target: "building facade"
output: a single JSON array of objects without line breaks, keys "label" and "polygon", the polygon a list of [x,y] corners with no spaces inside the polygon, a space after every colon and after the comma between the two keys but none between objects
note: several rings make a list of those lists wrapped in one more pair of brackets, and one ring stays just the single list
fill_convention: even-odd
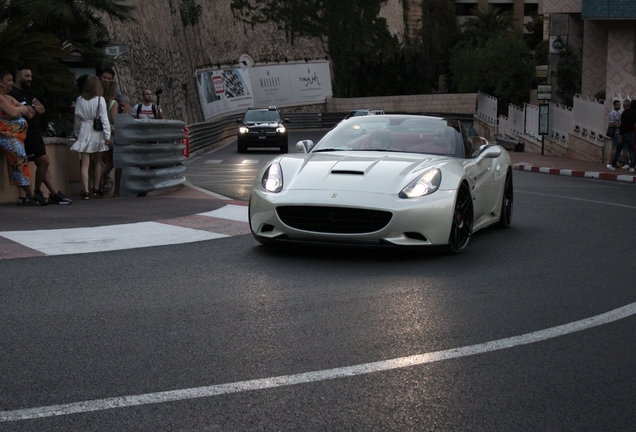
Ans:
[{"label": "building facade", "polygon": [[[636,98],[636,0],[543,0],[541,13],[549,18],[549,34],[551,38],[565,36],[567,45],[580,51],[582,63],[582,79],[581,94],[587,96],[605,95],[606,105],[609,112],[612,97],[616,96]],[[557,59],[551,55],[551,68]]]}]

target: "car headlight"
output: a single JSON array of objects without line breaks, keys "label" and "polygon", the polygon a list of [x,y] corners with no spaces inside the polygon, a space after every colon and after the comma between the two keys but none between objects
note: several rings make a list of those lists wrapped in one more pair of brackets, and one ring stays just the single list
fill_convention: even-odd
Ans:
[{"label": "car headlight", "polygon": [[239,127],[239,133],[244,134],[249,132],[249,128],[248,128],[244,126],[240,126],[242,127]]},{"label": "car headlight", "polygon": [[441,183],[441,171],[436,168],[428,171],[418,178],[413,181],[402,190],[399,195],[400,198],[410,198],[421,197],[435,192],[439,187]]},{"label": "car headlight", "polygon": [[283,180],[282,171],[279,163],[275,162],[268,167],[263,176],[261,181],[262,187],[266,190],[270,192],[277,193],[281,191],[283,186]]},{"label": "car headlight", "polygon": [[287,130],[286,129],[283,125],[281,125],[277,127],[276,130],[277,133],[283,133]]}]

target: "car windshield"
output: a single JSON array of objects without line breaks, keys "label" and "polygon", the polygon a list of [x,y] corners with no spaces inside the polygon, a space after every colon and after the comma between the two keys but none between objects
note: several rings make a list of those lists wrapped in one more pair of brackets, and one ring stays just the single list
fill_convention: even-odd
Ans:
[{"label": "car windshield", "polygon": [[353,151],[383,151],[434,154],[464,158],[464,148],[462,136],[457,130],[450,126],[446,120],[434,117],[394,115],[382,116],[371,116],[356,117],[342,122],[320,140],[311,152],[348,150]]},{"label": "car windshield", "polygon": [[278,112],[273,110],[262,109],[264,110],[250,110],[245,113],[244,120],[246,122],[253,122],[257,123],[262,122],[276,122],[280,121],[280,116]]}]

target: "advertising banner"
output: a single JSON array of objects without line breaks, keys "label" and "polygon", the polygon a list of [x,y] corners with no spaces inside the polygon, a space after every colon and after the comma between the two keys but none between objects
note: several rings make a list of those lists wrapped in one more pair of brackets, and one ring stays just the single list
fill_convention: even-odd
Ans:
[{"label": "advertising banner", "polygon": [[316,103],[321,102],[332,96],[331,79],[328,61],[323,63],[312,63],[291,65],[289,70],[291,90],[293,97],[295,103]]},{"label": "advertising banner", "polygon": [[328,61],[319,63],[292,64],[265,66],[257,66],[250,69],[250,76],[254,93],[254,106],[261,107],[273,105],[280,107],[324,102],[326,98],[332,96],[330,71]]},{"label": "advertising banner", "polygon": [[200,97],[206,121],[218,116],[243,111],[249,107],[260,107],[275,106],[280,107],[324,103],[332,94],[329,61],[308,63],[269,65],[264,65],[248,68],[204,71],[197,74]]},{"label": "advertising banner", "polygon": [[221,115],[237,111],[242,111],[253,105],[253,97],[250,83],[249,74],[247,69],[227,69],[223,70],[204,71],[197,74],[197,81],[202,109],[206,120]]}]

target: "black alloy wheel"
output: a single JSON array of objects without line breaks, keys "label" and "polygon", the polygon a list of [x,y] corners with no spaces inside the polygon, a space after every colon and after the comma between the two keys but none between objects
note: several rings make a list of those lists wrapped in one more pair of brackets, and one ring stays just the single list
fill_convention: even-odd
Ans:
[{"label": "black alloy wheel", "polygon": [[462,183],[458,190],[456,199],[448,245],[447,252],[451,254],[459,254],[465,251],[472,235],[473,221],[474,215],[472,197],[466,183]]},{"label": "black alloy wheel", "polygon": [[513,189],[513,181],[512,170],[513,169],[509,168],[506,178],[504,188],[502,202],[500,218],[498,224],[499,228],[506,228],[510,227],[512,221],[513,207],[513,198],[514,194]]}]

